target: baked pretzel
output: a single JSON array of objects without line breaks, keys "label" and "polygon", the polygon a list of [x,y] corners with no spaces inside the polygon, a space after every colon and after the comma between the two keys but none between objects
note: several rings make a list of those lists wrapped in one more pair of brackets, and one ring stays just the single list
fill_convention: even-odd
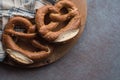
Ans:
[{"label": "baked pretzel", "polygon": [[[49,41],[55,41],[60,35],[61,34],[68,31],[76,29],[79,29],[80,21],[81,23],[80,16],[80,15],[77,8],[76,7],[71,1],[67,0],[64,0],[60,1],[53,6],[52,5],[48,5],[38,9],[36,15],[36,23],[38,31],[42,36],[44,38]],[[64,21],[69,21],[67,25],[61,29],[57,31],[52,31],[56,28],[60,26],[58,25],[62,22],[66,22]],[[45,17],[48,13],[49,14],[50,22],[46,24],[45,21]],[[63,9],[65,8],[65,9],[62,13],[61,10]]]},{"label": "baked pretzel", "polygon": [[[40,44],[40,42],[39,42],[34,38],[37,37],[35,31],[35,26],[33,25],[32,24],[30,21],[25,18],[21,17],[14,17],[10,19],[7,24],[2,37],[2,41],[5,48],[6,49],[10,49],[18,52],[24,55],[30,59],[34,61],[40,61],[45,59],[50,55],[51,51],[51,49],[47,46]],[[16,43],[13,38],[13,36],[15,36],[19,39],[26,39],[26,42],[31,42],[29,43],[33,45],[33,47],[34,47],[40,50],[41,51],[34,52],[24,49],[16,44]],[[26,29],[27,30],[26,33],[22,32],[18,32],[14,30],[14,27],[17,26],[19,25]]]}]

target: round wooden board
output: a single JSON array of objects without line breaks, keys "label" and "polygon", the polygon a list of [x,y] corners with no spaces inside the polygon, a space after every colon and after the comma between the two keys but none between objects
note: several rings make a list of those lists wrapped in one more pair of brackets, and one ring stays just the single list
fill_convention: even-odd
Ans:
[{"label": "round wooden board", "polygon": [[87,14],[87,5],[86,0],[70,0],[74,2],[79,9],[81,16],[81,25],[79,34],[73,39],[66,43],[58,45],[54,45],[53,48],[53,52],[51,56],[45,61],[33,64],[29,65],[24,65],[26,66],[22,65],[23,66],[18,65],[13,61],[10,59],[4,59],[6,60],[2,63],[6,63],[5,64],[17,67],[26,68],[32,68],[44,66],[54,62],[64,56],[70,48],[72,48],[76,42],[80,37],[84,30],[86,20]]}]

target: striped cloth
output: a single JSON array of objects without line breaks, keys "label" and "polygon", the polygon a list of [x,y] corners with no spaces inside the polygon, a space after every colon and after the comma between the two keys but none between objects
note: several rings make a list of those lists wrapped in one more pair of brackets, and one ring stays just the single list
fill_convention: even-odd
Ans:
[{"label": "striped cloth", "polygon": [[52,3],[52,4],[56,3],[54,2],[58,0],[0,0],[0,62],[2,62],[3,61],[5,57],[5,53],[3,49],[1,41],[1,37],[2,31],[3,31],[6,24],[9,18],[15,16],[13,15],[18,15],[30,18],[34,18],[34,15],[37,8],[38,10],[38,8],[43,6],[43,5]]}]

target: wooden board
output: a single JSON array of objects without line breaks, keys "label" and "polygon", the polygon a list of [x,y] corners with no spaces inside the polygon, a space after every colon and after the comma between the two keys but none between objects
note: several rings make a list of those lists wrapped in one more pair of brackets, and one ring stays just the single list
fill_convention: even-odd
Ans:
[{"label": "wooden board", "polygon": [[20,66],[15,64],[14,61],[13,61],[10,59],[6,59],[4,62],[5,64],[10,65],[17,67],[28,68],[32,68],[44,66],[54,62],[62,57],[66,54],[67,54],[67,51],[71,49],[75,44],[76,42],[80,37],[84,30],[86,20],[87,12],[87,7],[86,0],[70,0],[74,2],[79,9],[81,16],[81,25],[79,34],[73,39],[70,41],[64,44],[56,45],[53,46],[54,49],[52,55],[45,61],[37,63],[30,65],[24,66]]}]

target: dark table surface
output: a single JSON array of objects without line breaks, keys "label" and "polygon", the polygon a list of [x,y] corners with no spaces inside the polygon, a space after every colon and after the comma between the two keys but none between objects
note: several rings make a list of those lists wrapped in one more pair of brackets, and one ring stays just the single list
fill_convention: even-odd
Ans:
[{"label": "dark table surface", "polygon": [[82,36],[74,47],[69,52],[69,54],[68,54],[58,61],[57,62],[47,66],[41,68],[33,69],[21,69],[13,68],[9,66],[6,66],[2,64],[0,64],[0,80],[120,80],[120,0],[88,0],[88,14],[87,21],[86,25],[85,30]]}]

